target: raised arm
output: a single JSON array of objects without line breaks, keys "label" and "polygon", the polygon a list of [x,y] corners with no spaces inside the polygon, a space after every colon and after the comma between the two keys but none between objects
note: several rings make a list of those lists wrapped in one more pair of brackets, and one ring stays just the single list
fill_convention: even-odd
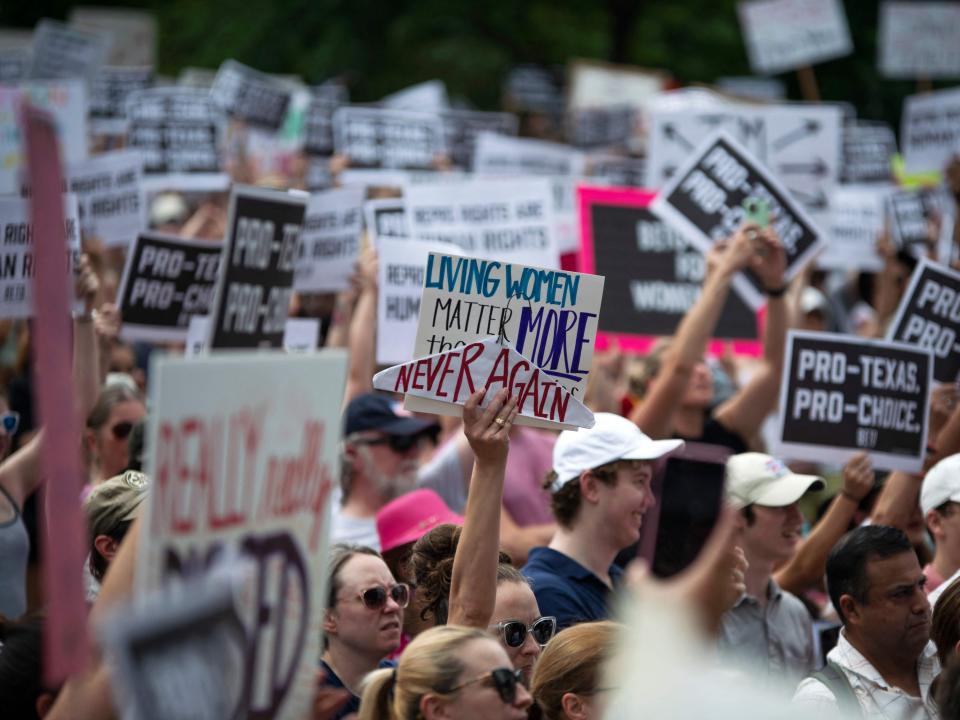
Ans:
[{"label": "raised arm", "polygon": [[509,441],[509,432],[518,411],[515,397],[508,398],[506,389],[498,392],[486,409],[479,407],[487,390],[481,390],[471,396],[464,408],[464,432],[474,451],[475,457],[463,527],[454,557],[449,603],[448,624],[486,628],[495,606],[502,495]]},{"label": "raised arm", "polygon": [[348,403],[353,397],[372,390],[372,379],[375,369],[377,304],[378,290],[377,286],[378,258],[375,250],[369,246],[362,251],[358,264],[359,295],[350,324],[348,344],[349,350],[349,362],[347,383],[344,404]]}]

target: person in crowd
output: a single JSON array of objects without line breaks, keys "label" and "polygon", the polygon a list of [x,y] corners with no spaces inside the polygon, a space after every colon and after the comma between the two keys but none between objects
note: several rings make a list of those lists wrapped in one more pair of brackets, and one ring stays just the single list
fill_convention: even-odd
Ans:
[{"label": "person in crowd", "polygon": [[0,707],[4,717],[19,720],[38,720],[45,717],[56,696],[56,691],[46,688],[42,679],[42,643],[43,617],[33,613],[16,620],[8,620],[0,617]]},{"label": "person in crowd", "polygon": [[937,712],[930,694],[931,685],[940,670],[936,648],[930,640],[930,609],[924,589],[926,580],[908,537],[900,529],[879,525],[859,527],[843,537],[830,553],[826,567],[828,591],[843,626],[837,646],[827,655],[828,665],[824,670],[800,683],[793,700],[811,713],[835,715],[839,710],[868,717],[907,718],[937,718]]},{"label": "person in crowd", "polygon": [[421,634],[406,648],[396,669],[383,669],[371,674],[365,685],[359,718],[366,720],[525,720],[533,699],[520,681],[520,671],[513,669],[503,648],[486,633],[478,629],[452,626],[430,628]]},{"label": "person in crowd", "polygon": [[531,693],[545,720],[599,720],[604,717],[604,700],[607,689],[601,686],[603,664],[611,657],[616,640],[623,635],[627,628],[610,621],[599,621],[581,624],[564,630],[545,649],[536,668],[530,687]]},{"label": "person in crowd", "polygon": [[946,585],[940,595],[939,601],[932,608],[932,616],[930,637],[937,649],[937,654],[941,667],[946,667],[949,661],[956,656],[960,650],[960,583],[953,582]]},{"label": "person in crowd", "polygon": [[942,460],[929,470],[923,478],[920,495],[920,506],[928,529],[934,540],[935,550],[933,560],[922,569],[927,579],[926,590],[931,592],[960,571],[960,454],[954,454]]},{"label": "person in crowd", "polygon": [[933,692],[936,706],[939,711],[939,717],[945,719],[960,718],[960,660],[954,658],[942,671],[934,683]]},{"label": "person in crowd", "polygon": [[[735,453],[743,452],[777,402],[783,361],[788,314],[784,296],[787,290],[784,279],[786,261],[783,246],[773,230],[745,223],[728,241],[717,243],[708,256],[708,268],[701,293],[694,305],[681,321],[673,338],[646,357],[642,378],[631,385],[642,397],[630,413],[630,419],[653,438],[674,437],[728,447]],[[728,296],[733,278],[744,270],[752,272],[768,296],[763,361],[746,384],[730,398],[712,410],[713,382],[704,355]]]},{"label": "person in crowd", "polygon": [[616,555],[639,540],[643,516],[656,502],[651,486],[654,461],[682,447],[681,440],[651,440],[635,424],[620,416],[608,413],[596,413],[593,428],[561,432],[554,448],[553,469],[546,481],[552,492],[552,507],[559,528],[548,546],[533,549],[522,573],[531,580],[540,611],[545,615],[556,617],[560,629],[576,623],[607,618],[609,594],[620,581],[621,570],[612,563]]},{"label": "person in crowd", "polygon": [[90,479],[92,484],[96,485],[111,477],[118,475],[126,469],[129,458],[128,440],[134,426],[146,417],[146,406],[139,392],[124,384],[116,384],[106,387],[100,394],[96,403],[87,418],[85,446],[90,460]]}]

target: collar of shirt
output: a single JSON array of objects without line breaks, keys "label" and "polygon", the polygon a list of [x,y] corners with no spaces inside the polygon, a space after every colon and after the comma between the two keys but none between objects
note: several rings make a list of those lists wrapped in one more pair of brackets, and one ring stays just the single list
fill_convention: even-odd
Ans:
[{"label": "collar of shirt", "polygon": [[[773,603],[779,600],[783,594],[783,590],[775,581],[772,577],[768,580],[767,591],[767,599],[769,603]],[[735,608],[746,602],[754,604],[759,604],[758,599],[744,592],[733,606]]]},{"label": "collar of shirt", "polygon": [[[881,688],[888,690],[893,690],[887,682],[864,656],[846,639],[845,632],[841,631],[836,647],[828,653],[828,660],[832,661],[848,672]],[[922,699],[926,701],[930,685],[939,672],[939,664],[936,647],[932,641],[928,641],[917,661],[918,682],[921,688]]]},{"label": "collar of shirt", "polygon": [[[528,560],[528,567],[535,567],[541,564],[555,574],[573,580],[588,580],[592,579],[602,583],[601,579],[590,570],[565,554],[548,547],[538,547],[531,550]],[[624,570],[613,563],[608,569],[611,581],[614,587],[618,586]]]}]

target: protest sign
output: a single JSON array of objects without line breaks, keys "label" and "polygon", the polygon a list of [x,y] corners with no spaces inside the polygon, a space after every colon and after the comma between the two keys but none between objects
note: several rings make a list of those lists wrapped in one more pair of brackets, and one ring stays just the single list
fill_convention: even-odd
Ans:
[{"label": "protest sign", "polygon": [[0,47],[0,83],[7,84],[13,84],[27,77],[31,61],[29,46],[25,48],[14,48]]},{"label": "protest sign", "polygon": [[937,382],[950,383],[960,380],[960,341],[960,274],[946,266],[934,263],[922,257],[911,277],[910,282],[902,298],[895,317],[888,329],[887,339],[933,351],[935,359],[933,377]]},{"label": "protest sign", "polygon": [[316,351],[319,347],[320,331],[320,321],[316,318],[288,318],[284,326],[283,347],[288,352],[294,352],[307,353]]},{"label": "protest sign", "polygon": [[465,170],[470,168],[474,155],[477,136],[481,133],[487,132],[509,136],[516,136],[518,129],[518,121],[516,116],[510,113],[457,110],[447,110],[440,113],[443,124],[447,151],[454,166]]},{"label": "protest sign", "polygon": [[500,344],[498,337],[492,337],[378,372],[373,379],[373,388],[457,406],[457,410],[446,414],[460,414],[459,407],[465,404],[472,393],[482,388],[488,389],[480,406],[488,406],[499,390],[505,388],[517,401],[518,418],[530,418],[564,427],[592,427],[594,423],[593,413],[553,379],[522,356],[508,344]]},{"label": "protest sign", "polygon": [[284,327],[288,314],[294,276],[298,243],[307,203],[307,195],[235,185],[231,193],[223,258],[210,315],[210,333],[207,345],[210,349],[232,348],[281,347]]},{"label": "protest sign", "polygon": [[586,157],[583,153],[567,146],[551,142],[526,138],[515,138],[489,133],[481,133],[477,138],[473,163],[473,172],[477,174],[498,175],[521,175],[582,176]]},{"label": "protest sign", "polygon": [[295,265],[294,289],[301,292],[338,292],[347,288],[359,253],[363,219],[362,212],[365,194],[364,187],[351,186],[329,190],[311,195],[305,213]]},{"label": "protest sign", "polygon": [[872,186],[839,186],[833,192],[831,198],[831,222],[829,228],[829,240],[817,258],[817,266],[821,268],[848,271],[877,272],[883,268],[883,261],[877,252],[877,241],[884,229],[885,203],[889,190]]},{"label": "protest sign", "polygon": [[43,19],[37,25],[34,31],[29,77],[35,79],[59,79],[82,78],[88,80],[92,79],[99,68],[106,60],[108,49],[108,38],[100,34],[81,31],[55,20]]},{"label": "protest sign", "polygon": [[775,102],[786,99],[786,88],[784,83],[778,79],[753,76],[727,76],[717,78],[715,85],[720,91],[743,98]]},{"label": "protest sign", "polygon": [[569,111],[566,120],[566,136],[570,143],[576,147],[585,149],[608,148],[628,148],[634,133],[638,117],[635,109],[628,105],[599,108],[589,108]]},{"label": "protest sign", "polygon": [[960,35],[960,4],[953,2],[907,2],[886,0],[881,3],[878,39],[878,66],[883,77],[903,79],[959,77],[960,73],[960,48],[957,44],[957,39]]},{"label": "protest sign", "polygon": [[[722,130],[711,135],[699,146],[657,197],[651,207],[655,214],[684,234],[692,245],[706,253],[713,244],[732,235],[745,219],[744,201],[755,197],[768,203],[772,219],[771,224],[783,245],[787,260],[785,281],[789,282],[823,246],[824,238],[804,210],[768,171],[737,142]],[[751,272],[741,272],[734,277],[734,285],[751,308],[757,310],[765,303],[764,290]]]},{"label": "protest sign", "polygon": [[186,239],[149,233],[137,236],[128,254],[118,296],[123,324],[121,330],[122,336],[129,341],[168,342],[185,340],[191,317],[209,315],[221,261],[221,244],[208,241]]},{"label": "protest sign", "polygon": [[415,185],[406,188],[404,196],[411,238],[455,245],[467,253],[478,256],[554,268],[559,266],[552,192],[548,181],[540,178],[514,178],[506,180],[483,179],[451,184]]},{"label": "protest sign", "polygon": [[737,4],[737,9],[752,71],[760,75],[774,74],[849,55],[853,50],[847,21],[841,0],[746,0]]},{"label": "protest sign", "polygon": [[829,222],[829,198],[838,180],[841,151],[842,111],[840,107],[800,103],[762,107],[738,105],[728,105],[706,109],[655,111],[651,114],[647,187],[662,188],[700,143],[713,132],[720,129],[724,130],[779,178],[794,198],[802,204],[813,221],[825,228]]},{"label": "protest sign", "polygon": [[154,73],[151,67],[135,68],[137,67],[105,66],[99,69],[91,85],[90,118],[92,134],[113,134],[120,135],[126,133],[126,104],[128,96],[133,92],[149,88],[153,85]]},{"label": "protest sign", "polygon": [[425,112],[436,112],[447,110],[449,106],[445,84],[440,80],[431,80],[414,85],[396,92],[383,98],[380,102],[381,107],[393,110],[403,110]]},{"label": "protest sign", "polygon": [[[578,252],[580,243],[576,199],[576,189],[578,180],[571,177],[553,177],[550,182],[553,198],[553,212],[555,224],[556,248],[561,255]],[[543,264],[545,260],[541,259],[537,261]]]},{"label": "protest sign", "polygon": [[819,462],[845,463],[854,452],[868,452],[876,468],[915,472],[920,471],[925,450],[933,358],[930,352],[910,345],[827,333],[804,332],[791,330],[787,338],[786,358],[780,396],[780,424],[776,454],[783,457],[801,459],[816,457]]},{"label": "protest sign", "polygon": [[187,67],[181,70],[177,80],[177,86],[185,88],[198,89],[209,91],[216,76],[216,71],[207,68]]},{"label": "protest sign", "polygon": [[408,186],[419,184],[457,184],[470,177],[468,173],[457,170],[440,171],[430,170],[365,169],[347,168],[338,174],[338,179],[341,185],[360,185],[370,188],[390,188],[400,190]]},{"label": "protest sign", "polygon": [[314,97],[328,103],[340,105],[349,103],[349,91],[343,78],[334,77],[327,80],[318,85],[312,86],[311,91]]},{"label": "protest sign", "polygon": [[[34,245],[37,234],[30,213],[31,201],[15,196],[0,197],[0,235],[3,239],[3,250],[0,254],[0,318],[24,318],[33,316],[36,305],[37,289],[33,279],[37,269],[36,251]],[[73,276],[79,263],[80,243],[79,221],[76,198],[72,195],[63,195],[62,215],[65,223],[59,235],[66,238],[66,253],[69,257],[70,275],[64,282],[71,288],[69,297],[73,297]]]},{"label": "protest sign", "polygon": [[223,190],[229,185],[229,178],[222,170],[224,118],[215,107],[206,91],[173,87],[135,91],[128,97],[127,116],[129,124],[127,135],[129,145],[141,152],[144,157],[145,183],[152,189],[209,190]]},{"label": "protest sign", "polygon": [[157,23],[155,17],[146,11],[131,8],[75,6],[70,11],[68,24],[78,29],[107,36],[109,40],[109,51],[106,61],[109,65],[138,67],[155,65],[157,58]]},{"label": "protest sign", "polygon": [[207,348],[207,339],[209,335],[209,316],[204,316],[194,315],[189,318],[186,342],[185,341],[184,356],[189,357],[201,355],[205,353]]},{"label": "protest sign", "polygon": [[884,123],[859,121],[845,123],[842,132],[842,162],[840,168],[840,181],[849,184],[876,183],[890,184],[893,180],[892,160],[897,151],[896,140],[892,129]]},{"label": "protest sign", "polygon": [[[427,261],[414,354],[418,358],[453,349],[492,336],[501,337],[522,355],[578,398],[582,398],[591,367],[604,281],[600,276],[518,265],[494,260],[454,256],[431,252]],[[444,404],[419,398],[407,398],[408,409],[429,411]],[[520,424],[537,424],[536,420],[521,417]]]},{"label": "protest sign", "polygon": [[907,173],[942,172],[953,154],[960,152],[960,88],[952,89],[909,96],[904,101],[901,123],[901,133],[900,137],[905,169]]},{"label": "protest sign", "polygon": [[891,239],[897,248],[911,250],[923,255],[929,245],[936,243],[937,238],[932,233],[933,223],[938,217],[940,210],[939,196],[936,189],[927,187],[907,190],[898,190],[887,195],[886,207],[890,225]]},{"label": "protest sign", "polygon": [[360,167],[409,168],[429,169],[445,151],[443,123],[436,114],[353,106],[337,108],[333,118],[334,128],[334,145],[336,152],[347,156],[351,165]]},{"label": "protest sign", "polygon": [[364,202],[364,210],[365,226],[371,242],[377,247],[381,238],[408,238],[410,234],[407,222],[405,202],[402,198],[382,198]]},{"label": "protest sign", "polygon": [[644,158],[598,153],[592,153],[587,157],[586,174],[591,185],[604,185],[622,187],[643,187],[647,173],[646,162]]},{"label": "protest sign", "polygon": [[[581,270],[605,277],[604,302],[598,323],[600,333],[598,344],[614,341],[622,348],[642,352],[648,352],[657,336],[672,335],[681,319],[691,308],[699,295],[706,268],[704,256],[688,244],[683,236],[660,221],[648,208],[655,195],[647,191],[611,190],[580,186],[579,194],[582,245]],[[716,338],[756,341],[758,334],[756,314],[734,292],[728,296],[714,334]],[[738,342],[735,350],[754,353],[758,350],[757,342]]]},{"label": "protest sign", "polygon": [[317,192],[330,189],[334,186],[335,180],[330,169],[330,158],[326,157],[317,157],[308,155],[305,177],[305,185],[308,192]]},{"label": "protest sign", "polygon": [[559,66],[543,66],[531,64],[521,64],[510,70],[504,83],[503,93],[505,107],[514,112],[533,112],[551,116],[560,114],[564,106],[564,69]]},{"label": "protest sign", "polygon": [[95,156],[87,160],[70,164],[67,169],[68,190],[76,196],[78,201],[81,233],[86,237],[98,238],[107,246],[127,247],[139,232],[146,228],[146,204],[141,184],[143,158],[137,151],[119,150]]},{"label": "protest sign", "polygon": [[321,98],[313,97],[307,109],[304,119],[304,152],[310,155],[323,156],[330,156],[334,152],[333,129],[333,114],[339,105]]},{"label": "protest sign", "polygon": [[221,64],[210,89],[210,96],[214,104],[229,116],[243,121],[252,126],[274,131],[278,130],[282,125],[291,101],[290,89],[269,76],[244,65],[234,60],[226,60]]},{"label": "protest sign", "polygon": [[573,110],[604,108],[625,105],[637,110],[644,110],[655,95],[666,89],[667,77],[663,72],[645,70],[635,67],[581,59],[573,62],[570,68],[568,107]]},{"label": "protest sign", "polygon": [[347,356],[339,350],[307,355],[233,353],[191,358],[162,357],[152,364],[147,469],[153,482],[143,521],[135,581],[138,594],[206,573],[218,557],[238,555],[252,575],[237,596],[245,638],[236,717],[256,717],[300,720],[308,714],[315,687],[316,663],[320,653],[325,589],[330,489],[339,474],[337,459]]}]

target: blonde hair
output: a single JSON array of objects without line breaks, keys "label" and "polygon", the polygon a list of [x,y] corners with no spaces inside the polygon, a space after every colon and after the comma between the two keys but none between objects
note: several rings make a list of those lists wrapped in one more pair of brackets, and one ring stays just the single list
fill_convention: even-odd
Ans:
[{"label": "blonde hair", "polygon": [[562,631],[545,647],[535,667],[529,690],[546,720],[559,720],[564,717],[561,698],[568,693],[590,695],[598,689],[602,664],[612,653],[616,638],[625,630],[622,625],[609,621],[601,621],[580,624]]},{"label": "blonde hair", "polygon": [[461,654],[467,642],[478,640],[495,641],[488,634],[478,629],[447,625],[431,628],[418,635],[404,650],[396,669],[382,669],[369,674],[364,683],[359,715],[359,720],[416,720],[420,715],[420,702],[425,694],[447,695],[460,679],[464,666]]}]

